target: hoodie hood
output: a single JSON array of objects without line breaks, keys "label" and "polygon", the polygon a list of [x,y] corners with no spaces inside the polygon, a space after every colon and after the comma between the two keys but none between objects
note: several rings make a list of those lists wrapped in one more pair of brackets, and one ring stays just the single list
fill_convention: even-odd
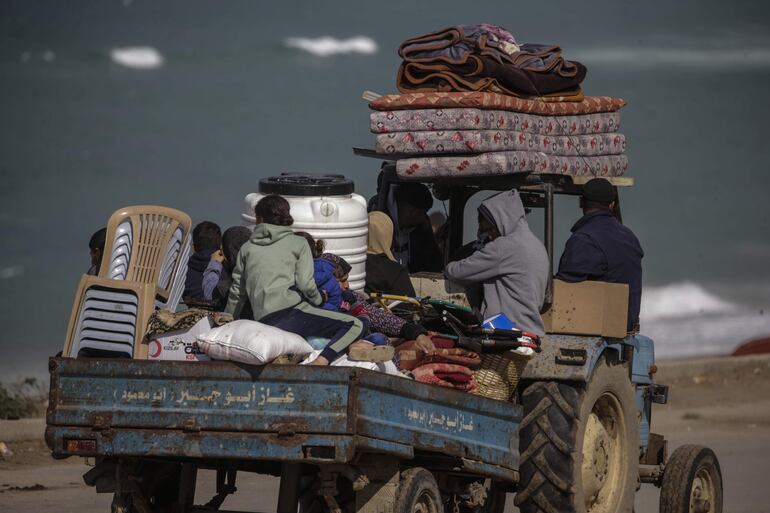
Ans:
[{"label": "hoodie hood", "polygon": [[494,223],[500,233],[501,236],[507,236],[513,234],[522,224],[526,223],[525,216],[525,210],[518,193],[515,189],[497,194],[483,201],[478,211],[486,218]]},{"label": "hoodie hood", "polygon": [[211,259],[211,255],[217,250],[214,249],[205,249],[196,252],[190,255],[188,262],[188,266],[189,268],[201,273],[205,270],[209,263]]},{"label": "hoodie hood", "polygon": [[293,229],[289,226],[282,226],[265,223],[261,223],[255,227],[250,240],[251,243],[262,246],[268,246],[290,235],[293,235]]}]

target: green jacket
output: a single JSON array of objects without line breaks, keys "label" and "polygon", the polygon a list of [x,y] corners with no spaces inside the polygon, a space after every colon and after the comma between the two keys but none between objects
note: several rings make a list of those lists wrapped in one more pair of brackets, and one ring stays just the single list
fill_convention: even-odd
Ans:
[{"label": "green jacket", "polygon": [[259,320],[272,313],[295,306],[305,299],[314,305],[321,305],[322,297],[315,284],[313,272],[313,262],[309,245],[303,237],[295,236],[290,227],[263,223],[256,226],[250,239],[240,249],[232,276],[232,281],[226,311],[238,318],[246,301],[249,300],[255,320]]}]

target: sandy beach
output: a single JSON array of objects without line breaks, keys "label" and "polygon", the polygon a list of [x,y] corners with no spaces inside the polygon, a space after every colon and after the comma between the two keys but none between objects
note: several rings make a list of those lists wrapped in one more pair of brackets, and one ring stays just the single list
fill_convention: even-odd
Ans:
[{"label": "sandy beach", "polygon": [[[681,444],[690,443],[711,446],[719,457],[724,477],[725,495],[724,511],[732,513],[763,513],[768,511],[767,502],[762,493],[770,466],[770,356],[739,357],[665,362],[660,364],[657,381],[671,386],[669,404],[655,407],[652,426],[654,432],[664,434],[669,441],[670,450]],[[81,513],[102,513],[109,512],[110,494],[99,495],[83,484],[81,476],[93,462],[76,458],[60,461],[52,461],[42,441],[43,419],[0,422],[0,440],[6,443],[15,454],[0,463],[0,512],[28,513],[49,513],[66,511]],[[278,479],[240,473],[238,479],[239,492],[227,500],[223,507],[230,510],[275,510]],[[650,513],[658,511],[658,490],[646,484],[637,495],[636,513]],[[205,502],[214,493],[214,472],[203,472],[199,480],[197,502]],[[517,511],[512,505],[506,511]]]}]

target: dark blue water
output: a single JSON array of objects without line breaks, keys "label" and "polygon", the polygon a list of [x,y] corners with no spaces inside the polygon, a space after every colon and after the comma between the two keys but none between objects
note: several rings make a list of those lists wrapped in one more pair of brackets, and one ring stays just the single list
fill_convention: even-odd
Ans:
[{"label": "dark blue water", "polygon": [[[637,233],[645,249],[645,283],[658,304],[664,299],[691,324],[665,319],[648,303],[649,328],[673,354],[691,354],[699,349],[690,329],[708,322],[734,326],[728,345],[770,329],[770,319],[759,313],[770,303],[770,210],[766,196],[770,186],[768,117],[770,113],[770,7],[761,2],[590,2],[489,2],[482,5],[456,1],[425,3],[187,1],[157,2],[40,2],[3,0],[0,4],[0,294],[0,379],[45,371],[45,356],[61,349],[77,280],[88,267],[87,239],[119,207],[132,204],[162,204],[185,210],[197,221],[208,218],[226,226],[237,224],[243,196],[256,188],[258,178],[283,171],[338,172],[355,178],[359,193],[372,195],[379,162],[352,156],[351,146],[372,146],[366,103],[359,99],[363,89],[393,93],[398,45],[404,38],[458,23],[487,21],[508,27],[520,41],[557,43],[589,67],[586,93],[620,96],[628,100],[622,123],[636,187],[622,194],[625,221]],[[340,55],[324,58],[284,46],[287,37],[363,36],[376,40],[380,50],[372,55]],[[111,61],[110,50],[128,46],[150,46],[164,57],[164,66],[150,70],[134,70]],[[578,213],[575,202],[566,201],[557,208],[560,245]]]}]

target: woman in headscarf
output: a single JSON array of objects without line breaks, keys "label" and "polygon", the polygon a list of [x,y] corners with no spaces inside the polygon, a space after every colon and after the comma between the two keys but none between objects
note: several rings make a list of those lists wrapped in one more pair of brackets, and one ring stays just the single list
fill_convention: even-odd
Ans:
[{"label": "woman in headscarf", "polygon": [[414,297],[415,292],[410,280],[407,269],[396,261],[391,250],[391,246],[393,239],[393,223],[387,214],[377,211],[369,213],[368,241],[365,288],[367,292],[376,292]]}]

